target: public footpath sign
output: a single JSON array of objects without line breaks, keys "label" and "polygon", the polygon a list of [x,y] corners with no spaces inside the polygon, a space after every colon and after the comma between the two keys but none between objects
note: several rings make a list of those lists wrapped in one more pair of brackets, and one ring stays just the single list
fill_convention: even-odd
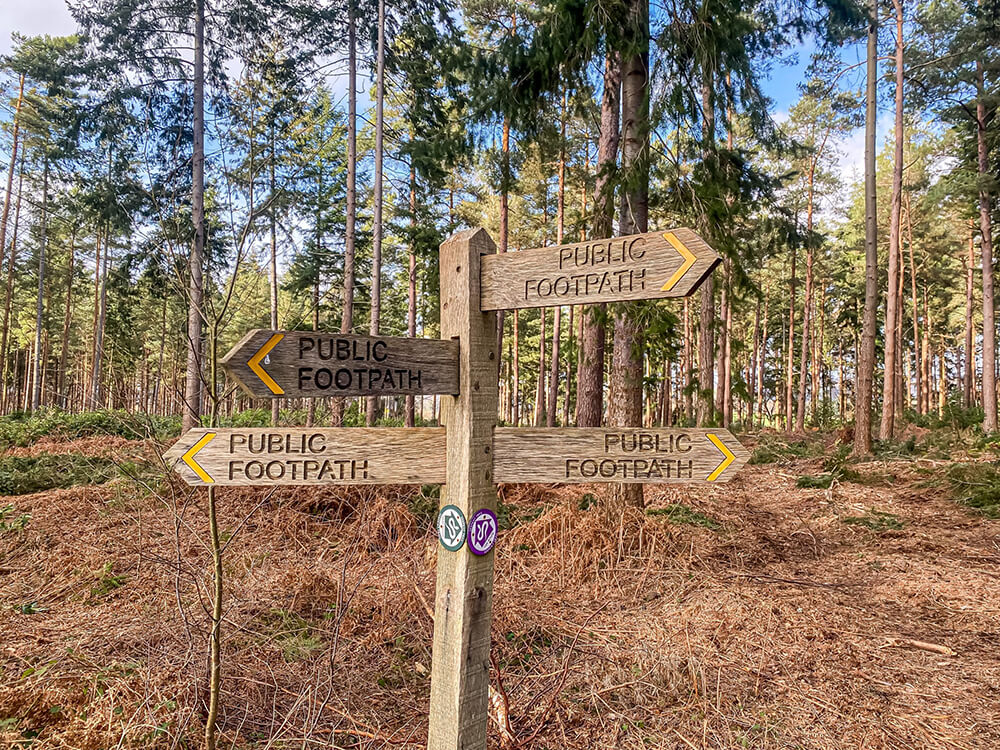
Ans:
[{"label": "public footpath sign", "polygon": [[662,232],[654,232],[487,256],[482,259],[481,282],[481,310],[495,310],[653,299],[690,296],[721,260],[717,253],[695,232],[685,227]]},{"label": "public footpath sign", "polygon": [[497,428],[494,438],[494,473],[496,481],[508,483],[591,483],[595,482],[696,484],[727,482],[747,462],[750,453],[727,431],[719,429],[539,428]]},{"label": "public footpath sign", "polygon": [[730,480],[750,456],[726,429],[564,428],[497,428],[498,390],[495,310],[687,296],[695,290],[721,259],[695,232],[685,228],[497,255],[489,235],[482,228],[459,232],[440,246],[441,340],[262,330],[250,331],[222,361],[227,370],[251,396],[259,398],[441,394],[441,428],[226,428],[189,430],[163,457],[189,485],[232,486],[395,484],[443,484],[437,526],[439,543],[431,674],[428,744],[429,750],[486,750],[494,553],[498,532],[496,482],[717,484]]},{"label": "public footpath sign", "polygon": [[230,428],[188,430],[163,457],[189,485],[240,486],[394,484],[437,484],[445,481],[445,431],[439,428]]},{"label": "public footpath sign", "polygon": [[262,398],[345,396],[455,394],[458,386],[458,345],[456,341],[399,337],[380,337],[295,331],[258,330],[251,331],[223,358],[222,363],[227,372],[251,397]]},{"label": "public footpath sign", "polygon": [[[190,486],[244,486],[390,484],[440,484],[445,481],[447,434],[445,428],[200,428],[187,431],[163,457]],[[717,429],[533,428],[495,428],[493,446],[485,461],[497,483],[656,483],[687,484],[728,482],[750,456],[728,431]],[[486,507],[468,519],[453,505],[446,524],[438,529],[442,540],[451,539],[446,549],[460,542],[452,529],[468,529],[470,549],[476,554],[485,554],[493,545],[498,528],[495,513]]]}]

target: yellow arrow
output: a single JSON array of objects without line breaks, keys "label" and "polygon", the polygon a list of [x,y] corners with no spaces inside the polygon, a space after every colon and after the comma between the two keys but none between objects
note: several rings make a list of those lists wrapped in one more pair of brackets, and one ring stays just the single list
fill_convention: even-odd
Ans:
[{"label": "yellow arrow", "polygon": [[672,232],[665,232],[663,236],[685,260],[680,267],[661,288],[661,291],[669,291],[681,280],[694,264],[697,259],[685,245],[679,241]]},{"label": "yellow arrow", "polygon": [[723,454],[725,458],[723,460],[707,478],[707,481],[715,481],[730,464],[735,460],[735,456],[714,433],[708,433],[707,437]]},{"label": "yellow arrow", "polygon": [[217,433],[207,433],[181,456],[182,461],[186,464],[206,483],[214,483],[214,479],[194,460],[195,456],[215,437]]},{"label": "yellow arrow", "polygon": [[283,390],[263,368],[260,363],[267,355],[284,337],[284,333],[276,333],[248,360],[248,366],[271,391],[277,395],[285,394]]}]

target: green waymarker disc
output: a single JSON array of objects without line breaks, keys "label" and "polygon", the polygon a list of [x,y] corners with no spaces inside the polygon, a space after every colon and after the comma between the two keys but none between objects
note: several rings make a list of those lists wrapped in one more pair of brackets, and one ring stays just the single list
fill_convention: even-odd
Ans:
[{"label": "green waymarker disc", "polygon": [[467,521],[462,511],[456,505],[448,505],[440,510],[437,522],[437,529],[441,546],[450,551],[458,551],[465,543],[467,532]]}]

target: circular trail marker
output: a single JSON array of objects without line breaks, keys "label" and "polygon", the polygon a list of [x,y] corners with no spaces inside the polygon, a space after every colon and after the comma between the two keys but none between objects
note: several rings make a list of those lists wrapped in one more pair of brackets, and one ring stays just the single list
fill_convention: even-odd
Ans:
[{"label": "circular trail marker", "polygon": [[474,554],[482,556],[492,550],[496,542],[498,531],[498,522],[496,514],[491,510],[484,508],[473,514],[468,526],[468,540],[469,548]]},{"label": "circular trail marker", "polygon": [[450,551],[458,551],[466,541],[467,525],[463,512],[456,505],[448,505],[440,510],[437,522],[437,529],[441,546]]}]

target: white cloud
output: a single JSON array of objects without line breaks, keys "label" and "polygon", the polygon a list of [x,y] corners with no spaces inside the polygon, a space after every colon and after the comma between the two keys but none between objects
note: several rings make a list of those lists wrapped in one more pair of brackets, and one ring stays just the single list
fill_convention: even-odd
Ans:
[{"label": "white cloud", "polygon": [[12,50],[11,35],[14,31],[29,36],[47,34],[51,36],[61,36],[75,33],[77,26],[64,0],[0,0],[0,54],[7,54]]}]

